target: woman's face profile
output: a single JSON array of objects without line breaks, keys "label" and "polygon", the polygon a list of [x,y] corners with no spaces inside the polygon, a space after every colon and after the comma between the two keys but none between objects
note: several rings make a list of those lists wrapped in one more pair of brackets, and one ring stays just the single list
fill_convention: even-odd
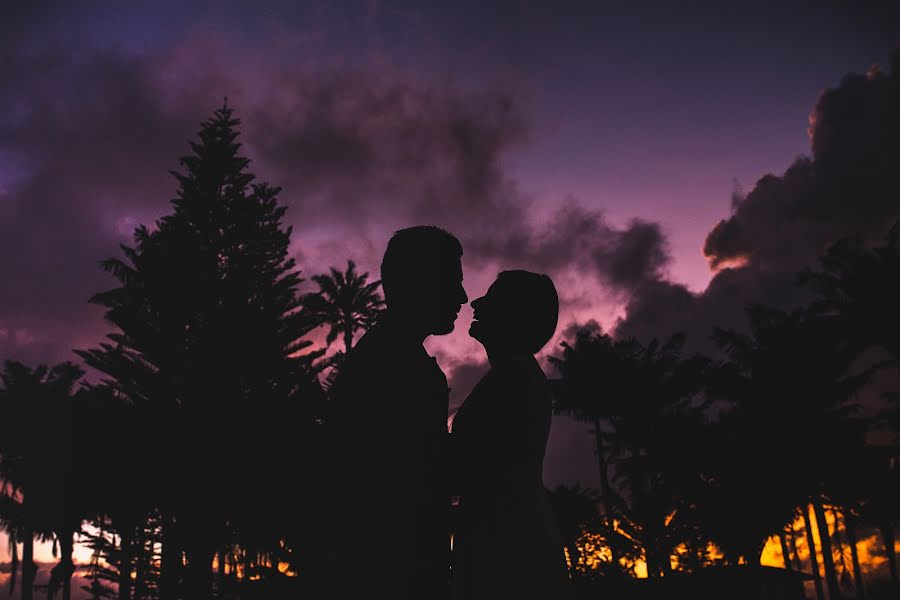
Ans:
[{"label": "woman's face profile", "polygon": [[485,295],[471,302],[473,310],[473,321],[469,330],[470,336],[482,343],[487,349],[494,350],[501,349],[514,350],[516,345],[514,332],[516,325],[516,315],[521,312],[521,308],[517,306],[517,298],[510,278],[499,277],[490,287]]},{"label": "woman's face profile", "polygon": [[483,344],[488,352],[533,355],[548,341],[556,327],[558,312],[558,300],[552,282],[545,276],[525,271],[505,271],[498,276],[485,295],[471,302],[473,310],[473,321],[469,329],[469,335]]}]

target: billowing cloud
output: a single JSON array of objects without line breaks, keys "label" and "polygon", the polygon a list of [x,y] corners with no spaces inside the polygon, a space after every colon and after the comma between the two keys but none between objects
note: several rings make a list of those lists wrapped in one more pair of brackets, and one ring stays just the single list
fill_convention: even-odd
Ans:
[{"label": "billowing cloud", "polygon": [[894,53],[890,72],[874,67],[865,75],[853,74],[844,77],[838,86],[822,93],[810,116],[811,156],[798,158],[781,176],[770,174],[761,178],[746,196],[733,203],[732,216],[719,222],[706,238],[704,251],[712,267],[720,269],[704,292],[696,294],[681,285],[663,279],[651,280],[638,287],[626,306],[626,316],[617,324],[617,335],[633,335],[643,339],[668,335],[675,331],[687,331],[699,347],[705,346],[713,327],[743,327],[745,306],[754,301],[787,308],[801,303],[807,298],[806,291],[796,285],[796,272],[814,265],[827,246],[841,237],[853,234],[871,242],[880,241],[890,226],[900,218],[900,48]]},{"label": "billowing cloud", "polygon": [[505,177],[499,160],[508,149],[522,139],[525,131],[524,120],[512,98],[498,92],[464,96],[451,89],[435,89],[398,82],[359,72],[316,73],[288,70],[273,73],[264,83],[271,84],[271,100],[253,107],[245,118],[244,138],[263,168],[286,189],[286,197],[302,199],[297,218],[308,216],[327,221],[430,220],[454,230],[480,231],[484,227],[518,226],[524,219],[522,199],[513,182]]},{"label": "billowing cloud", "polygon": [[588,287],[602,285],[610,297],[660,277],[669,259],[665,237],[657,224],[636,220],[618,229],[599,212],[570,199],[553,209],[549,221],[536,226],[530,200],[504,171],[503,158],[527,137],[527,120],[513,97],[500,91],[469,93],[389,78],[367,71],[316,71],[283,64],[235,59],[226,70],[215,39],[200,38],[163,52],[139,54],[98,49],[13,47],[0,68],[0,77],[18,84],[0,89],[0,184],[4,190],[0,226],[0,278],[11,283],[0,300],[0,328],[28,332],[28,345],[9,335],[0,340],[1,357],[54,361],[72,357],[69,349],[94,343],[104,333],[100,310],[87,304],[88,297],[114,283],[99,268],[98,261],[118,253],[117,244],[128,243],[135,224],[151,224],[168,210],[176,185],[167,172],[176,168],[199,124],[227,96],[242,120],[241,139],[257,176],[283,188],[282,201],[290,206],[287,218],[295,232],[294,250],[307,275],[352,257],[375,276],[383,243],[392,230],[423,221],[445,226],[462,238],[472,294],[479,295],[499,269],[525,267],[577,282],[560,290],[564,305],[592,303]]},{"label": "billowing cloud", "polygon": [[589,209],[570,198],[561,205],[543,227],[521,226],[506,238],[496,237],[473,240],[475,251],[486,257],[501,257],[506,261],[523,263],[539,271],[553,272],[573,268],[585,273],[595,275],[614,290],[632,290],[643,282],[661,277],[663,268],[669,261],[667,242],[658,224],[634,219],[624,228],[616,228],[607,221],[601,211]]},{"label": "billowing cloud", "polygon": [[174,187],[166,174],[183,150],[184,132],[197,125],[196,106],[185,106],[181,112],[168,111],[161,103],[155,62],[105,54],[71,52],[60,50],[14,55],[0,64],[0,78],[17,84],[0,88],[0,184],[7,190],[0,205],[0,276],[5,291],[0,296],[0,328],[28,331],[33,342],[23,344],[10,337],[0,340],[0,353],[5,357],[51,360],[72,358],[67,349],[96,333],[101,312],[86,303],[91,294],[110,285],[97,262],[117,251],[117,243],[129,239],[123,235],[123,222],[150,222],[164,210]]},{"label": "billowing cloud", "polygon": [[[99,260],[118,253],[117,244],[128,241],[136,223],[150,223],[166,212],[176,184],[168,175],[200,123],[227,96],[247,99],[242,132],[246,152],[256,159],[255,170],[286,189],[282,198],[292,206],[289,218],[299,236],[298,254],[304,250],[304,238],[329,257],[318,264],[302,264],[308,273],[344,261],[347,255],[333,256],[336,243],[345,250],[376,249],[365,236],[373,223],[389,230],[414,222],[439,222],[457,229],[464,223],[504,223],[515,229],[525,223],[518,197],[499,169],[498,157],[521,130],[520,118],[503,95],[468,97],[385,83],[363,73],[316,77],[281,66],[257,73],[223,73],[191,44],[162,54],[140,55],[94,50],[47,49],[12,51],[0,68],[2,80],[18,82],[0,89],[0,184],[4,190],[0,207],[0,277],[6,284],[0,303],[0,328],[13,333],[0,337],[0,356],[34,360],[70,359],[69,348],[97,340],[103,330],[98,309],[87,304],[89,296],[113,283],[98,267]],[[249,87],[258,82],[280,82],[265,97],[250,101]]]},{"label": "billowing cloud", "polygon": [[804,263],[817,256],[825,245],[848,232],[854,232],[870,239],[881,237],[885,229],[900,213],[900,89],[900,53],[899,49],[894,55],[892,69],[889,73],[875,66],[865,75],[853,74],[845,76],[838,86],[822,93],[810,117],[811,157],[801,157],[781,176],[768,175],[759,180],[754,188],[735,208],[731,217],[720,222],[708,235],[704,250],[713,266],[738,258],[773,266]]}]

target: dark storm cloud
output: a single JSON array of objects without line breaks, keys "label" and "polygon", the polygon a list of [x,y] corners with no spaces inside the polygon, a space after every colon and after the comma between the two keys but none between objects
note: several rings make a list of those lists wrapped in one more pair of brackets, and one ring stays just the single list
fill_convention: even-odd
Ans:
[{"label": "dark storm cloud", "polygon": [[[150,224],[167,211],[176,186],[168,173],[187,150],[186,141],[225,95],[244,101],[242,137],[257,173],[286,188],[282,198],[293,205],[288,219],[299,222],[299,236],[319,226],[341,238],[363,235],[368,222],[439,222],[458,228],[465,223],[473,236],[501,222],[514,231],[525,226],[524,207],[514,185],[503,176],[498,158],[522,132],[522,121],[509,99],[501,95],[463,96],[415,89],[405,84],[384,84],[364,73],[314,76],[279,67],[224,73],[193,44],[162,54],[137,56],[113,51],[9,48],[0,69],[0,79],[17,84],[0,88],[0,277],[5,282],[0,307],[0,357],[49,360],[70,359],[69,348],[98,340],[103,330],[98,309],[87,304],[88,297],[113,283],[98,267],[98,260],[115,255],[138,223]],[[255,83],[274,83],[262,98],[249,99]],[[339,230],[328,227],[336,218],[344,224]]]},{"label": "dark storm cloud", "polygon": [[626,304],[625,310],[626,316],[617,322],[614,332],[617,337],[635,337],[643,341],[655,338],[665,338],[677,332],[687,332],[689,350],[713,351],[709,337],[714,327],[741,328],[745,325],[745,308],[752,303],[761,303],[773,306],[788,307],[799,305],[808,298],[807,292],[796,285],[796,272],[788,266],[781,269],[763,269],[750,264],[740,268],[727,268],[719,272],[702,293],[694,293],[681,284],[664,280],[649,282],[639,288]]},{"label": "dark storm cloud", "polygon": [[799,159],[780,177],[769,175],[761,179],[728,219],[720,222],[707,237],[704,251],[714,265],[738,257],[766,263],[805,262],[835,237],[853,230],[869,236],[880,236],[886,223],[897,217],[900,194],[900,63],[899,50],[895,55],[891,74],[875,68],[865,75],[854,74],[846,76],[837,87],[823,92],[810,117],[812,157]]},{"label": "dark storm cloud", "polygon": [[157,62],[117,55],[57,50],[42,52],[9,52],[0,66],[0,80],[16,83],[0,89],[0,184],[5,190],[0,207],[0,278],[4,283],[0,301],[0,327],[21,334],[0,336],[0,356],[50,360],[69,358],[68,349],[98,328],[99,312],[87,304],[90,294],[110,286],[110,279],[99,270],[98,261],[115,252],[118,241],[126,241],[137,221],[150,221],[164,209],[174,187],[166,174],[183,151],[185,132],[196,126],[198,111],[187,104],[179,114],[163,107]]},{"label": "dark storm cloud", "polygon": [[501,258],[504,262],[551,273],[566,269],[573,268],[587,275],[595,276],[613,292],[630,292],[645,282],[659,279],[670,259],[667,240],[658,224],[635,219],[622,228],[618,228],[608,222],[601,211],[589,209],[572,200],[565,202],[542,227],[531,227],[522,223],[516,230],[506,231],[507,235],[488,236],[473,240],[468,247],[485,258]]},{"label": "dark storm cloud", "polygon": [[735,266],[721,270],[702,294],[693,294],[683,286],[660,279],[641,285],[626,307],[626,318],[619,323],[616,334],[645,338],[667,335],[677,330],[688,331],[701,346],[714,326],[742,327],[745,305],[754,301],[785,307],[803,303],[807,293],[795,284],[795,274],[804,267],[813,266],[826,247],[840,237],[855,233],[870,241],[880,240],[900,215],[900,50],[895,52],[890,74],[874,67],[867,75],[847,75],[838,86],[822,93],[810,117],[812,156],[799,158],[780,176],[768,174],[760,179],[748,195],[734,204],[732,217],[719,222],[706,238],[704,251],[713,267]]},{"label": "dark storm cloud", "polygon": [[513,181],[506,177],[500,160],[507,151],[522,140],[526,132],[525,121],[512,97],[501,93],[462,94],[450,89],[436,89],[385,80],[371,74],[355,72],[312,74],[288,69],[265,79],[272,99],[249,110],[245,120],[245,139],[255,155],[265,176],[284,186],[286,199],[298,199],[294,218],[343,223],[388,222],[401,224],[429,221],[455,231],[465,231],[468,237],[513,236],[526,222],[526,202]]},{"label": "dark storm cloud", "polygon": [[633,219],[626,230],[612,232],[607,244],[598,245],[594,250],[593,257],[600,271],[614,284],[623,288],[632,289],[648,281],[656,280],[662,275],[661,270],[669,262],[669,257],[666,240],[658,224]]},{"label": "dark storm cloud", "polygon": [[[501,159],[527,134],[526,120],[512,97],[502,93],[469,94],[390,81],[366,72],[310,73],[288,66],[235,63],[225,74],[222,60],[197,40],[164,53],[137,55],[108,50],[10,49],[0,68],[0,78],[17,84],[0,88],[0,277],[7,284],[0,300],[0,356],[53,360],[71,357],[70,348],[93,343],[105,332],[98,309],[87,304],[88,297],[114,283],[97,265],[101,259],[118,254],[117,243],[128,242],[137,223],[151,224],[167,211],[176,186],[169,176],[201,121],[228,96],[243,121],[241,138],[258,176],[284,188],[282,199],[290,205],[288,219],[295,227],[299,253],[304,251],[304,236],[317,233],[320,246],[356,238],[372,249],[367,230],[374,223],[390,229],[418,222],[436,223],[459,233],[471,265],[528,268],[550,273],[572,268],[606,284],[614,291],[630,290],[659,276],[668,259],[665,239],[657,225],[635,220],[622,229],[610,225],[601,214],[571,201],[563,204],[543,227],[532,227],[529,201],[506,174]],[[302,263],[307,275],[329,265]],[[347,256],[328,258],[337,265]]]},{"label": "dark storm cloud", "polygon": [[492,263],[550,272],[573,266],[618,289],[632,289],[644,281],[658,278],[669,259],[666,240],[657,224],[636,220],[619,230],[607,222],[601,212],[590,210],[573,201],[564,202],[542,228],[531,223],[530,201],[503,169],[503,157],[527,136],[527,123],[514,98],[502,93],[462,94],[451,89],[422,88],[358,73],[311,74],[289,69],[265,80],[274,101],[254,108],[245,119],[245,140],[256,156],[263,175],[285,187],[284,197],[294,201],[291,218],[342,224],[390,221],[398,224],[431,222],[457,233],[472,264]]}]

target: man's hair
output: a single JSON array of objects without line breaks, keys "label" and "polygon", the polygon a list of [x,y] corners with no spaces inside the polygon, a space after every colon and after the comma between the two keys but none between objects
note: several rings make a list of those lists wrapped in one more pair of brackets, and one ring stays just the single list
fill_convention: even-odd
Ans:
[{"label": "man's hair", "polygon": [[436,270],[442,269],[451,260],[459,259],[463,253],[459,240],[444,229],[429,225],[422,225],[407,228],[396,231],[389,241],[381,266],[381,280],[385,298],[389,305],[392,299],[402,297],[408,291],[418,286],[424,277],[434,274]]}]

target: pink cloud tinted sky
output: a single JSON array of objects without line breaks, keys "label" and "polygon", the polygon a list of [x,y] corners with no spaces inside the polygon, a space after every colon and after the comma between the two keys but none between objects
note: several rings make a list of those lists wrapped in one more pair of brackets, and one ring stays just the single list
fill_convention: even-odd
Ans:
[{"label": "pink cloud tinted sky", "polygon": [[[886,63],[899,30],[890,4],[787,1],[733,4],[699,0],[687,2],[574,2],[561,9],[557,3],[462,2],[440,7],[418,2],[273,2],[260,9],[246,2],[54,3],[0,8],[0,77],[15,84],[0,88],[0,278],[7,286],[0,300],[0,332],[0,360],[53,361],[72,359],[71,348],[95,345],[107,331],[98,309],[85,303],[90,295],[113,284],[96,263],[114,253],[136,223],[150,223],[167,212],[175,185],[169,174],[202,120],[227,97],[243,121],[243,139],[255,173],[282,188],[299,264],[307,276],[352,258],[374,275],[391,231],[416,222],[444,224],[464,240],[467,290],[471,299],[483,294],[498,269],[522,267],[551,273],[564,299],[560,327],[594,318],[608,328],[620,317],[667,293],[704,292],[712,276],[701,248],[716,223],[732,216],[731,196],[735,179],[748,193],[765,173],[783,174],[797,155],[811,152],[807,121],[822,90],[839,85],[842,75]],[[481,360],[481,348],[466,336],[471,311],[465,308],[453,335],[429,342],[462,395],[474,381],[463,366]],[[550,472],[559,480],[592,479],[589,440],[562,431],[551,441]],[[708,297],[724,297],[727,284],[762,290],[748,272],[719,283]]]}]

